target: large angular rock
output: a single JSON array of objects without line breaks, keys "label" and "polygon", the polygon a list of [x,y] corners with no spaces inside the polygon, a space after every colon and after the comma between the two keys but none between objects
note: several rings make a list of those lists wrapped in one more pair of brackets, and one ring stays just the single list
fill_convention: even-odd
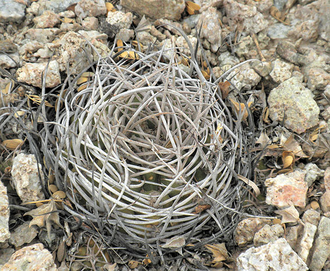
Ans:
[{"label": "large angular rock", "polygon": [[248,218],[241,221],[240,221],[235,230],[235,234],[234,237],[235,241],[238,246],[244,246],[253,241],[254,236],[256,232],[260,230],[263,226],[271,223],[271,219],[252,218]]},{"label": "large angular rock", "polygon": [[57,269],[53,258],[51,253],[46,249],[45,250],[43,245],[39,243],[40,244],[35,244],[21,249],[17,251],[13,254],[8,262],[3,266],[2,265],[1,271],[24,270],[28,270],[33,271],[31,270],[50,271],[56,271]]},{"label": "large angular rock", "polygon": [[217,52],[217,51],[221,45],[221,27],[219,22],[220,18],[218,14],[217,9],[213,7],[210,7],[202,13],[199,19],[199,21],[197,25],[197,29],[201,29],[200,37],[203,38],[207,39],[211,44],[211,51],[213,52]]},{"label": "large angular rock", "polygon": [[233,29],[237,28],[245,31],[249,33],[258,33],[268,27],[268,22],[260,12],[258,12],[256,6],[246,5],[242,4],[235,0],[224,0],[223,5],[226,12],[227,17],[229,20],[229,26]]},{"label": "large angular rock", "polygon": [[305,173],[302,171],[295,170],[294,172],[286,174],[280,174],[274,178],[270,178],[265,181],[265,185],[267,188],[266,203],[272,205],[276,206],[279,208],[288,207],[292,204],[299,207],[304,208],[306,204],[306,199],[308,187],[307,182],[304,181]]},{"label": "large angular rock", "polygon": [[121,5],[128,9],[127,10],[135,12],[141,15],[145,15],[154,19],[160,19],[164,18],[172,20],[179,20],[183,11],[185,7],[185,0],[161,0],[163,1],[155,0],[121,0]]},{"label": "large angular rock", "polygon": [[312,254],[311,262],[309,266],[311,271],[321,271],[327,259],[329,258],[330,254],[330,219],[326,217],[322,217],[319,224],[317,233],[317,237],[314,243],[313,256]]},{"label": "large angular rock", "polygon": [[284,126],[300,134],[304,132],[308,129],[317,125],[319,121],[318,115],[319,117],[320,110],[316,102],[313,98],[313,94],[309,89],[305,88],[301,81],[297,77],[293,77],[281,83],[277,88],[272,89],[268,98],[270,117],[273,121],[282,122],[284,117]]},{"label": "large angular rock", "polygon": [[13,22],[18,22],[23,20],[25,15],[25,6],[23,3],[19,3],[19,1],[11,0],[0,0],[0,23]]},{"label": "large angular rock", "polygon": [[82,19],[83,19],[87,17],[95,17],[101,15],[105,15],[107,11],[104,0],[82,0],[80,1],[79,1],[75,8],[75,11],[76,15]]},{"label": "large angular rock", "polygon": [[44,195],[41,189],[42,189],[40,184],[39,173],[42,180],[43,176],[41,166],[36,160],[34,155],[29,155],[21,153],[16,156],[13,160],[12,173],[12,180],[18,195],[21,198],[22,202],[36,201],[44,199]]},{"label": "large angular rock", "polygon": [[9,228],[8,221],[9,223],[9,214],[10,214],[8,205],[8,201],[7,190],[6,188],[0,180],[0,242],[4,242],[5,241],[10,237]]},{"label": "large angular rock", "polygon": [[56,86],[61,83],[61,78],[59,69],[59,65],[57,61],[53,60],[54,61],[50,61],[47,68],[47,62],[43,63],[27,63],[21,68],[17,70],[17,78],[19,82],[24,82],[40,88],[42,87],[43,77],[47,69],[46,81],[45,84],[46,88],[51,88]]},{"label": "large angular rock", "polygon": [[237,260],[237,271],[266,271],[271,270],[294,271],[307,271],[308,269],[307,265],[304,262],[292,249],[288,243],[284,238],[281,238],[276,241],[260,247],[256,248],[251,248],[240,254]]}]

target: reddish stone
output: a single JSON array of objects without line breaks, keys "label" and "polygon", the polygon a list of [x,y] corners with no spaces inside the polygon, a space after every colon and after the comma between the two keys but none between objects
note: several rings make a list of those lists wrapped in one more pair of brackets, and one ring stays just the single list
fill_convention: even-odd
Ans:
[{"label": "reddish stone", "polygon": [[272,205],[276,206],[279,208],[288,207],[292,204],[298,207],[304,208],[306,204],[306,196],[308,188],[308,184],[304,181],[305,175],[304,171],[297,170],[291,173],[278,175],[277,177],[268,179],[265,182],[267,189],[266,203]]}]

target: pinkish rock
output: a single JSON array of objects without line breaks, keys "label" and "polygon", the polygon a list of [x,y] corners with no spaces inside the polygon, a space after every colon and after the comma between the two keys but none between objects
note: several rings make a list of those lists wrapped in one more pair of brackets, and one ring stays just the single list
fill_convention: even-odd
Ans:
[{"label": "pinkish rock", "polygon": [[304,171],[297,170],[291,173],[277,175],[275,178],[270,178],[265,181],[265,184],[267,188],[266,203],[272,205],[276,206],[279,208],[288,207],[292,204],[299,207],[304,208],[306,204],[306,198],[308,186],[304,179],[305,175]]},{"label": "pinkish rock", "polygon": [[330,190],[326,190],[326,192],[321,196],[320,200],[320,204],[321,208],[324,213],[330,212]]},{"label": "pinkish rock", "polygon": [[40,16],[34,18],[33,21],[35,24],[36,28],[52,28],[58,24],[60,23],[60,19],[59,15],[58,15],[53,12],[48,10],[49,11],[46,11]]},{"label": "pinkish rock", "polygon": [[17,70],[17,80],[20,82],[24,82],[40,88],[42,87],[43,77],[47,68],[46,83],[46,88],[51,88],[56,86],[61,83],[61,79],[59,71],[59,66],[58,61],[54,60],[50,61],[48,67],[47,66],[48,62],[42,63],[27,63],[21,68]]},{"label": "pinkish rock", "polygon": [[163,1],[155,0],[121,0],[121,5],[125,7],[127,10],[135,12],[141,15],[145,15],[154,19],[160,19],[164,18],[172,20],[178,20],[181,18],[181,14],[185,8],[185,0],[161,0]]},{"label": "pinkish rock", "polygon": [[326,168],[326,169],[324,173],[324,185],[326,190],[330,190],[330,167]]},{"label": "pinkish rock", "polygon": [[82,19],[83,19],[87,17],[95,17],[100,15],[104,15],[108,12],[107,11],[104,0],[82,0],[78,2],[78,3],[75,7],[75,11],[76,15]]}]

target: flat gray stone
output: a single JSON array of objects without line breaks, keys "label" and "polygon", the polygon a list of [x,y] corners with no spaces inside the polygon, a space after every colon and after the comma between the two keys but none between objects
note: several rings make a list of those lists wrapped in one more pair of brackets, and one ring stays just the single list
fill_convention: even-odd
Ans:
[{"label": "flat gray stone", "polygon": [[0,23],[13,22],[19,22],[23,20],[25,15],[25,10],[26,6],[25,5],[13,0],[0,0]]}]

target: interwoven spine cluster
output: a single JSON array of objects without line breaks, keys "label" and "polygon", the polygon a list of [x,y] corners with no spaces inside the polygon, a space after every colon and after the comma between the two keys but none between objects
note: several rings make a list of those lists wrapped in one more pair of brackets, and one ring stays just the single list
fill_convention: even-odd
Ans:
[{"label": "interwoven spine cluster", "polygon": [[146,54],[136,51],[134,59],[108,57],[100,59],[96,66],[95,74],[90,80],[87,88],[79,92],[72,88],[62,96],[63,106],[56,120],[55,132],[58,139],[54,164],[60,166],[54,171],[63,173],[65,186],[70,200],[76,209],[66,208],[72,213],[81,217],[86,221],[94,222],[104,226],[111,232],[116,231],[122,240],[130,244],[146,243],[160,247],[168,239],[175,236],[183,236],[191,242],[224,235],[232,229],[242,193],[241,185],[235,176],[246,173],[237,152],[242,146],[240,121],[234,121],[230,112],[221,97],[218,86],[198,76],[192,76],[177,63],[173,49],[171,49],[172,59],[164,61],[164,50]]}]

